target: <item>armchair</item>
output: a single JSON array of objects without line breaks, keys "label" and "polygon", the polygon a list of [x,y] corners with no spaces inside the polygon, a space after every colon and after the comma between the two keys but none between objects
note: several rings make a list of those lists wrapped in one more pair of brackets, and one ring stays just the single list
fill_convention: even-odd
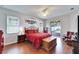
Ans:
[{"label": "armchair", "polygon": [[2,30],[0,30],[0,54],[1,54],[4,47],[4,39]]},{"label": "armchair", "polygon": [[64,38],[64,40],[67,44],[68,45],[72,46],[73,42],[73,39],[72,38],[74,34],[74,32],[71,32],[69,30]]}]

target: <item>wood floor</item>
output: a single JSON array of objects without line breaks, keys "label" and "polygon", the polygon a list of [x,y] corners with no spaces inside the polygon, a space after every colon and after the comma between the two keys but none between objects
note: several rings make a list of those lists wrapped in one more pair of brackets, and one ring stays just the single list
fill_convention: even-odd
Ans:
[{"label": "wood floor", "polygon": [[13,44],[5,46],[4,51],[3,49],[3,54],[72,54],[72,51],[73,47],[69,46],[64,42],[63,41],[62,39],[58,38],[57,39],[57,45],[55,49],[51,49],[53,50],[49,52],[47,52],[43,49],[42,48],[40,49],[35,49],[32,45],[32,44],[28,42],[24,42],[19,44]]}]

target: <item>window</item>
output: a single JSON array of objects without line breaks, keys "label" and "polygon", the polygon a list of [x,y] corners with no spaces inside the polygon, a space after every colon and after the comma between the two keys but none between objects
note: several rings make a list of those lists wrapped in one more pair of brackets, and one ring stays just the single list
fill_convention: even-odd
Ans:
[{"label": "window", "polygon": [[56,20],[51,22],[50,21],[50,25],[51,29],[50,27],[52,35],[55,36],[60,36],[61,32],[61,30],[60,21]]},{"label": "window", "polygon": [[18,33],[19,31],[19,18],[18,17],[8,16],[7,17],[7,34],[14,33]]}]

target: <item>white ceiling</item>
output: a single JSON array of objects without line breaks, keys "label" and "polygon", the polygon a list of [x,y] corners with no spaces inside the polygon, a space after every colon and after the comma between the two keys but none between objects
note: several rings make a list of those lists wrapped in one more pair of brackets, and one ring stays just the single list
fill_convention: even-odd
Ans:
[{"label": "white ceiling", "polygon": [[[75,10],[79,10],[79,6],[77,5],[6,5],[2,6],[2,7],[10,9],[16,11],[23,13],[30,16],[33,16],[44,19],[52,19],[50,18],[54,17],[65,14],[71,12]],[[48,12],[47,16],[43,16],[42,11],[46,8],[48,8],[47,11]],[[74,8],[74,10],[72,10],[69,8]]]}]

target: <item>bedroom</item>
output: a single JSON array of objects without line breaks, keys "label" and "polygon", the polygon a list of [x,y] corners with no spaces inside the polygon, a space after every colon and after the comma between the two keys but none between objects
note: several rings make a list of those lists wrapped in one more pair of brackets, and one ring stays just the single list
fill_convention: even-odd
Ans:
[{"label": "bedroom", "polygon": [[[3,33],[4,39],[4,48],[2,52],[4,54],[8,54],[6,53],[12,54],[10,53],[16,54],[21,53],[25,54],[23,53],[28,54],[40,54],[40,53],[42,54],[47,53],[45,54],[49,53],[56,54],[54,53],[59,54],[71,54],[74,52],[72,51],[73,47],[72,46],[68,46],[65,41],[61,42],[62,39],[63,41],[62,37],[69,31],[76,33],[77,31],[77,17],[79,14],[78,6],[70,5],[72,6],[61,5],[63,6],[59,5],[18,5],[20,6],[16,5],[12,5],[14,6],[10,5],[10,6],[6,5],[2,5],[1,7],[0,5],[0,30],[2,30],[4,34]],[[41,38],[43,34],[42,33],[45,32],[52,34],[52,37],[51,35],[47,36],[46,37],[47,40],[50,41],[47,39],[53,39],[54,37],[54,41],[56,37],[56,41],[52,44],[55,46],[54,44],[57,44],[55,48],[56,51],[55,52],[53,47],[52,51],[46,51],[42,49],[37,49],[33,46],[36,46],[37,48],[37,44],[39,45],[36,41],[36,45],[34,41],[31,41],[34,43],[31,43],[27,41],[29,39],[25,38],[27,35],[25,36],[24,34],[26,29],[29,33],[28,29],[29,31],[31,28],[31,32],[42,32],[39,36],[38,34],[39,37],[41,34]],[[19,38],[21,38],[23,39],[21,40],[26,42],[17,44]],[[50,29],[53,28],[54,28],[54,30]],[[65,43],[64,45],[63,42]],[[22,52],[21,50],[22,48]],[[68,49],[70,50],[67,50]]]}]

